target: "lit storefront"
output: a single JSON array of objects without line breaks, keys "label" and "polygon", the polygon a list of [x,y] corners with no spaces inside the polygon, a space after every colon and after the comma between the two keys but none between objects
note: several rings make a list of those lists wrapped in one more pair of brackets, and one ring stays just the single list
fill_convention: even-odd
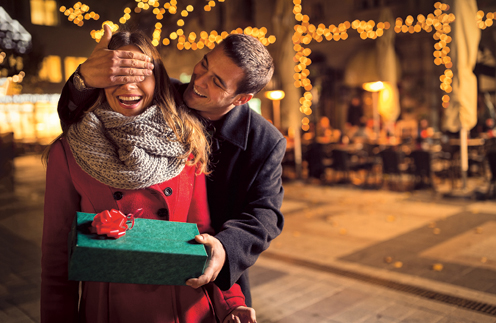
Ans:
[{"label": "lit storefront", "polygon": [[62,132],[57,112],[57,105],[60,95],[56,94],[45,94],[41,95],[25,94],[11,96],[0,96],[0,133],[5,133],[14,132],[14,141],[22,143],[35,143],[43,145],[48,144]]}]

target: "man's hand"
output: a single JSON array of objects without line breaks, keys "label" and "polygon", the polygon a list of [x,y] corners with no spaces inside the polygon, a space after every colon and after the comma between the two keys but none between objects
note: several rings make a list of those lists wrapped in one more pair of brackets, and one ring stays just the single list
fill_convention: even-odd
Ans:
[{"label": "man's hand", "polygon": [[80,74],[84,81],[87,87],[99,88],[103,88],[120,84],[131,83],[137,83],[143,81],[146,75],[151,75],[153,69],[153,65],[150,58],[146,55],[133,52],[117,50],[109,50],[108,45],[112,36],[111,28],[106,24],[104,26],[104,34],[100,41],[97,45],[88,59],[80,66]]},{"label": "man's hand", "polygon": [[205,245],[207,252],[209,256],[207,262],[207,267],[204,272],[201,276],[197,278],[193,278],[186,281],[186,285],[196,288],[200,287],[214,281],[217,277],[221,270],[224,265],[226,258],[226,253],[224,248],[221,242],[216,238],[208,234],[203,234],[195,236],[195,240],[200,243]]},{"label": "man's hand", "polygon": [[254,309],[249,307],[239,306],[241,307],[238,307],[234,310],[224,319],[223,323],[256,323],[256,313]]}]

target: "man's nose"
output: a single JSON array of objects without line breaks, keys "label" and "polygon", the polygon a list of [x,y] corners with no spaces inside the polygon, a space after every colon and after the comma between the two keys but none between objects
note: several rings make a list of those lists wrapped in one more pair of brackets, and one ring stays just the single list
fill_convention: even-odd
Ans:
[{"label": "man's nose", "polygon": [[201,87],[205,86],[207,78],[207,73],[197,73],[195,76],[195,80],[194,82],[196,86],[201,86]]},{"label": "man's nose", "polygon": [[195,81],[195,86],[202,87],[202,88],[205,87],[205,81],[204,83],[205,78],[203,77],[198,77],[200,78],[196,78]]}]

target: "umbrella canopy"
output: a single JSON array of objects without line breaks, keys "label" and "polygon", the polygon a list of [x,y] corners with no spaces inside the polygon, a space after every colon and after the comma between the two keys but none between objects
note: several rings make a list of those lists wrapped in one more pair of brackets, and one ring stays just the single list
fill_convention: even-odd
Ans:
[{"label": "umbrella canopy", "polygon": [[[380,81],[386,83],[383,90],[379,92],[378,105],[379,114],[386,123],[396,120],[400,113],[399,96],[397,85],[397,81],[400,73],[400,64],[394,48],[395,31],[391,28],[384,31],[384,35],[377,39],[373,46],[366,47],[355,55],[351,57],[346,66],[344,77],[344,81],[346,85],[354,87],[361,87],[365,83],[376,82]],[[394,24],[393,17],[389,8],[384,8],[381,12],[380,17],[380,21],[384,22],[388,21],[392,27]]]},{"label": "umbrella canopy", "polygon": [[477,122],[477,79],[473,71],[476,63],[479,43],[480,42],[481,32],[476,23],[477,5],[476,0],[450,0],[445,2],[450,5],[451,9],[455,16],[455,20],[452,24],[452,39],[450,56],[453,64],[452,69],[453,72],[452,93],[450,93],[450,105],[445,109],[444,128],[451,132],[457,132],[462,128],[469,130],[475,126]]},{"label": "umbrella canopy", "polygon": [[349,59],[346,66],[344,76],[344,83],[351,87],[361,87],[364,83],[375,82],[379,81],[379,77],[377,69],[377,65],[375,64],[377,55],[375,48],[369,46],[364,48]]},{"label": "umbrella canopy", "polygon": [[451,132],[460,132],[460,156],[463,185],[464,190],[466,187],[466,180],[468,168],[467,132],[477,124],[477,79],[473,72],[476,63],[479,43],[480,42],[481,32],[476,23],[477,5],[476,0],[449,0],[448,2],[455,17],[455,20],[452,26],[453,41],[451,45],[452,72],[453,72],[451,100],[445,112],[444,128]]}]

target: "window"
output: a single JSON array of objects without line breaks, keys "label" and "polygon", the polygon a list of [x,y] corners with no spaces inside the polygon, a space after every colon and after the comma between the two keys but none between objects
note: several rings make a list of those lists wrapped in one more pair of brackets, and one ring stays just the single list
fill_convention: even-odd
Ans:
[{"label": "window", "polygon": [[55,0],[30,0],[31,14],[31,20],[32,24],[40,25],[55,26],[58,24],[58,15],[57,4]]},{"label": "window", "polygon": [[50,55],[50,56],[45,57],[42,63],[42,67],[39,72],[39,76],[41,80],[46,81],[53,83],[58,83],[62,82],[61,60],[59,56]]},{"label": "window", "polygon": [[66,57],[64,60],[64,70],[65,80],[67,81],[74,71],[75,71],[79,64],[83,63],[87,58],[85,57]]}]

